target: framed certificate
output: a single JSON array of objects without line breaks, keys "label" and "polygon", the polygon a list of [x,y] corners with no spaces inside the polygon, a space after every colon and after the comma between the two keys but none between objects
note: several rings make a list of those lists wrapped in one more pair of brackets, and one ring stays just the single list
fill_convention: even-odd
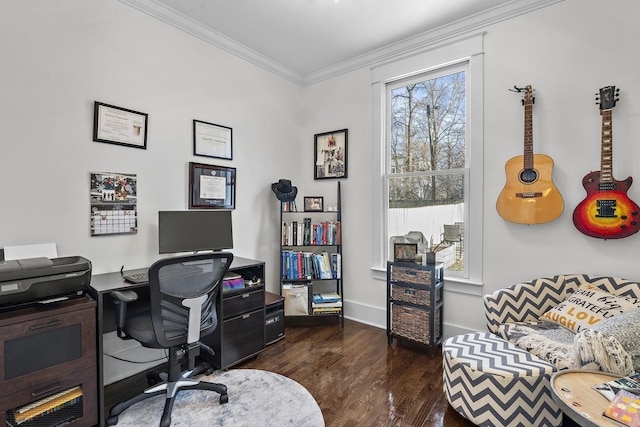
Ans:
[{"label": "framed certificate", "polygon": [[213,209],[217,208],[222,209],[235,209],[236,173],[236,168],[210,165],[190,162],[189,187],[189,209],[195,209],[208,208]]},{"label": "framed certificate", "polygon": [[147,139],[148,114],[94,101],[94,120],[93,141],[146,149]]},{"label": "framed certificate", "polygon": [[232,160],[232,128],[205,122],[197,120],[193,120],[194,146],[194,155],[208,157],[218,158]]}]

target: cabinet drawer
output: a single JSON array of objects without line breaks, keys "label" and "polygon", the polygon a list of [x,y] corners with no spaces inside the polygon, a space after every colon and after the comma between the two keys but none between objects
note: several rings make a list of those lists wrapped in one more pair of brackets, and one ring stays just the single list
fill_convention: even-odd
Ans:
[{"label": "cabinet drawer", "polygon": [[244,313],[263,308],[265,301],[264,289],[261,288],[253,291],[245,292],[231,296],[223,295],[223,308],[224,318],[227,319],[237,316],[239,314]]},{"label": "cabinet drawer", "polygon": [[[3,351],[0,355],[0,396],[19,390],[32,388],[87,368],[94,367],[96,363],[95,316],[95,304],[86,309],[69,311],[43,311],[43,317],[30,316],[28,320],[0,327],[0,347]],[[17,316],[16,320],[20,321],[21,317]]]},{"label": "cabinet drawer", "polygon": [[222,364],[225,367],[252,355],[264,349],[265,319],[263,310],[256,310],[225,321],[223,326],[224,330]]},{"label": "cabinet drawer", "polygon": [[430,344],[439,340],[441,336],[440,323],[441,309],[435,310],[433,324],[430,320],[432,313],[430,310],[407,306],[405,305],[391,303],[391,333],[419,342],[426,344]]},{"label": "cabinet drawer", "polygon": [[60,392],[76,386],[80,387],[82,394],[81,400],[77,404],[65,409],[58,414],[51,414],[49,425],[44,417],[37,426],[57,425],[68,417],[75,418],[70,425],[77,426],[92,426],[98,423],[97,410],[97,394],[96,379],[97,373],[95,367],[47,382],[42,382],[36,386],[27,389],[15,390],[10,394],[0,396],[0,412],[2,416],[0,420],[4,426],[5,417],[11,418],[10,414],[15,409],[20,408],[30,403],[39,401]]},{"label": "cabinet drawer", "polygon": [[391,284],[391,298],[396,301],[402,301],[420,305],[429,306],[431,293],[430,289],[426,288],[417,288],[401,286],[395,284]]},{"label": "cabinet drawer", "polygon": [[432,272],[429,270],[423,270],[423,269],[393,265],[391,272],[391,280],[395,282],[402,282],[425,286],[432,286]]}]

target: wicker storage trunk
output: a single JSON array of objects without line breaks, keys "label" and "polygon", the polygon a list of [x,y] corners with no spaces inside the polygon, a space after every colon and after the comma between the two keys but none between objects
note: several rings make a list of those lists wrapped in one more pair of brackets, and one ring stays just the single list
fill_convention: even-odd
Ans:
[{"label": "wicker storage trunk", "polygon": [[433,357],[442,337],[442,308],[443,264],[439,263],[425,266],[417,264],[388,262],[387,267],[387,291],[388,295],[387,314],[387,332],[389,344],[396,338],[412,341],[426,346]]}]

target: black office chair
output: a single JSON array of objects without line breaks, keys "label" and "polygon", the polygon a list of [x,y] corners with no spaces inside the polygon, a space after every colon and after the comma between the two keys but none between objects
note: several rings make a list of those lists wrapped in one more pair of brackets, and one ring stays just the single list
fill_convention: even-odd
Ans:
[{"label": "black office chair", "polygon": [[[228,403],[227,389],[225,385],[196,380],[192,377],[203,372],[210,373],[214,371],[211,365],[206,363],[195,366],[195,359],[201,347],[212,353],[211,349],[199,341],[200,337],[211,333],[216,329],[218,320],[216,307],[219,303],[219,294],[222,281],[233,259],[233,254],[224,252],[211,253],[162,259],[154,263],[149,269],[150,310],[142,313],[126,316],[126,304],[136,299],[135,293],[128,291],[116,291],[112,293],[117,306],[118,335],[123,339],[131,338],[141,343],[144,347],[169,349],[168,373],[154,377],[160,383],[152,386],[139,395],[112,407],[106,425],[117,425],[119,414],[134,404],[151,397],[166,393],[166,399],[160,427],[169,427],[171,422],[171,411],[178,392],[183,389],[197,389],[214,391],[220,393],[220,403]],[[181,371],[181,360],[188,354],[188,366],[186,371]]]}]

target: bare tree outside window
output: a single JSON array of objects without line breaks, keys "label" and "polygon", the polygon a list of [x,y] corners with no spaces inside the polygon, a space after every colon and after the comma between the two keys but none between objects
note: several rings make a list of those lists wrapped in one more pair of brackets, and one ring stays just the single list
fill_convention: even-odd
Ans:
[{"label": "bare tree outside window", "polygon": [[[464,184],[465,174],[466,92],[465,71],[461,70],[431,78],[427,76],[389,87],[389,132],[388,215],[389,236],[400,236],[412,231],[421,231],[430,243],[431,250],[445,248],[451,245],[443,240],[442,232],[444,224],[462,223],[464,219]],[[454,259],[444,266],[450,269],[464,269],[461,239]]]}]

